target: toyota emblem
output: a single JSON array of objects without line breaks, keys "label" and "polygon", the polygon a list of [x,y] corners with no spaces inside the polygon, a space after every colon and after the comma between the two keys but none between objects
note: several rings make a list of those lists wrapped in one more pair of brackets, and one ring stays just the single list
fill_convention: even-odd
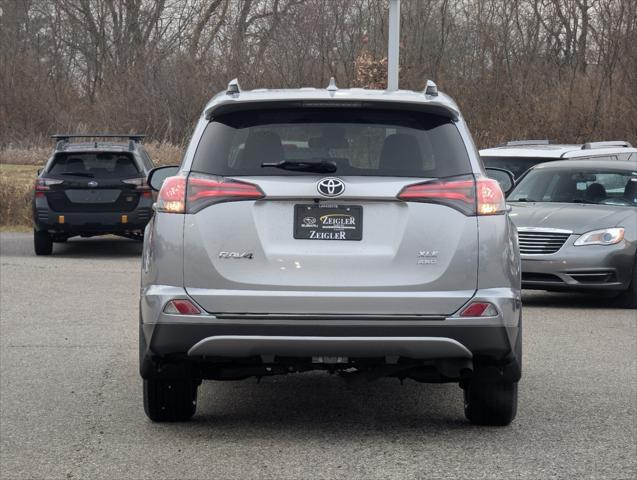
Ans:
[{"label": "toyota emblem", "polygon": [[342,180],[335,178],[330,177],[323,179],[318,183],[317,188],[318,192],[325,196],[329,197],[333,197],[341,195],[345,190],[345,186]]},{"label": "toyota emblem", "polygon": [[98,182],[97,182],[93,180],[92,180],[88,182],[88,186],[93,188],[98,186]]}]

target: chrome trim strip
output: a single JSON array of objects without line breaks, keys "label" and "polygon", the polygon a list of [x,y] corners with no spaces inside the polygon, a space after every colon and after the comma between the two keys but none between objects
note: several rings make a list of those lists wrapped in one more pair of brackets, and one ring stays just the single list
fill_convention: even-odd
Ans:
[{"label": "chrome trim strip", "polygon": [[552,233],[573,234],[573,230],[558,229],[554,228],[536,227],[517,227],[518,232],[527,232],[548,233]]},{"label": "chrome trim strip", "polygon": [[189,356],[247,357],[263,355],[306,357],[323,355],[330,356],[341,356],[365,358],[388,356],[395,356],[418,359],[462,358],[471,359],[473,354],[463,345],[452,338],[430,337],[331,337],[309,336],[269,336],[247,335],[210,336],[195,344],[188,352]]}]

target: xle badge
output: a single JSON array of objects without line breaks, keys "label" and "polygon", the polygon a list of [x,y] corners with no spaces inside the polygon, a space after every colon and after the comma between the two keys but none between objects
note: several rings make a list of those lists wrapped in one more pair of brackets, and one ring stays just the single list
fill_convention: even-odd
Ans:
[{"label": "xle badge", "polygon": [[422,265],[429,265],[436,264],[438,259],[438,251],[433,250],[429,251],[425,250],[426,251],[419,251],[417,257],[417,264]]}]

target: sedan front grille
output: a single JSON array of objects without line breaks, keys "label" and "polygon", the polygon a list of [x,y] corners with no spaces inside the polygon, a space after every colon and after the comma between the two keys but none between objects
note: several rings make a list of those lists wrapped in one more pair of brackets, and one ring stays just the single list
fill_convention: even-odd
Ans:
[{"label": "sedan front grille", "polygon": [[520,249],[520,254],[555,254],[565,244],[572,232],[563,230],[542,230],[519,228],[518,233]]}]

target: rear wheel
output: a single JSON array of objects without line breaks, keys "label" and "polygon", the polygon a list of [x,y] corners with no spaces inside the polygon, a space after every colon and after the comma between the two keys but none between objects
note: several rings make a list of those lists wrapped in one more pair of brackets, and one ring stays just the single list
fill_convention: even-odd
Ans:
[{"label": "rear wheel", "polygon": [[48,232],[44,231],[40,231],[34,230],[34,248],[36,255],[49,255],[52,253],[53,245],[53,241],[51,236]]},{"label": "rear wheel", "polygon": [[518,382],[479,381],[473,380],[464,388],[465,411],[465,416],[470,422],[480,425],[503,426],[510,424],[515,417],[517,411],[518,389]]},{"label": "rear wheel", "polygon": [[146,414],[152,421],[159,422],[185,421],[191,418],[194,414],[196,410],[196,403],[198,382],[191,379],[180,379],[176,380],[168,379],[143,379],[143,386],[144,409]]}]

